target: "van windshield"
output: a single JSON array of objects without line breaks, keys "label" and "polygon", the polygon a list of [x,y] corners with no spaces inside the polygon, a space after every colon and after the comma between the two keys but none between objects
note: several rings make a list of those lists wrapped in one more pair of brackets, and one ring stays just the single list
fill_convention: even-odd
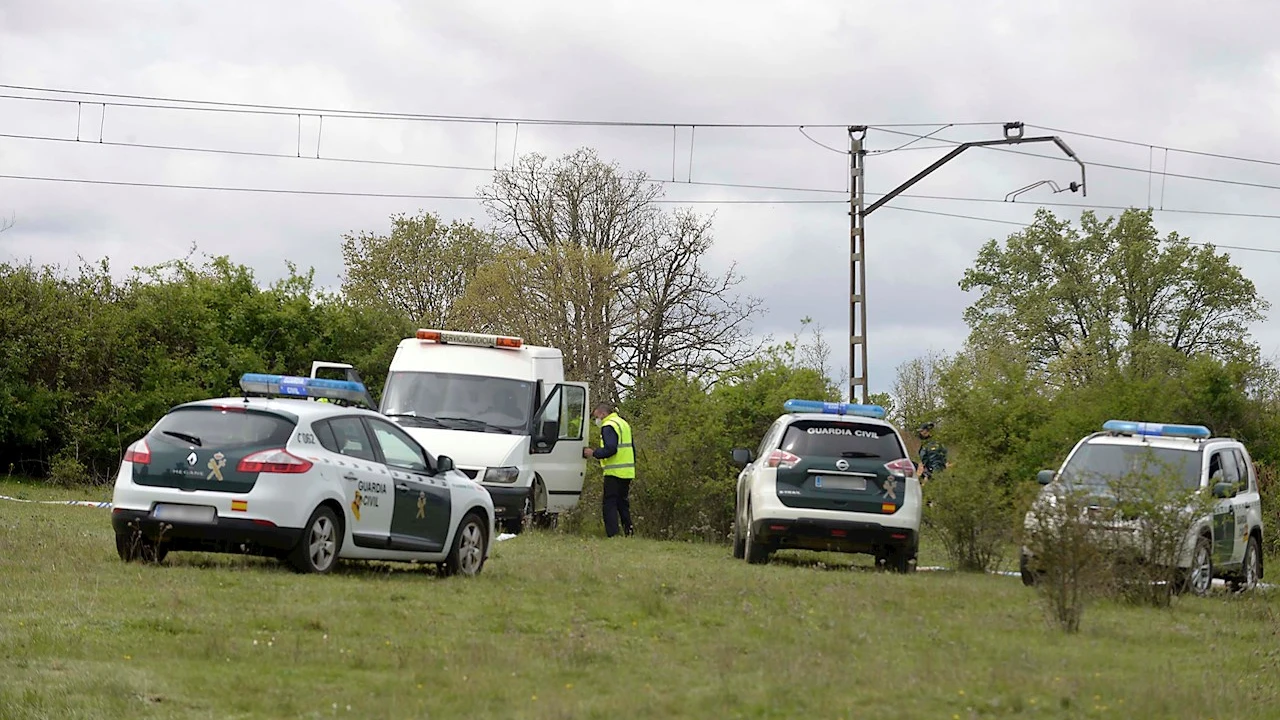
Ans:
[{"label": "van windshield", "polygon": [[533,408],[535,384],[531,381],[492,377],[433,372],[392,372],[383,392],[381,413],[398,419],[402,424],[508,434],[526,434]]}]

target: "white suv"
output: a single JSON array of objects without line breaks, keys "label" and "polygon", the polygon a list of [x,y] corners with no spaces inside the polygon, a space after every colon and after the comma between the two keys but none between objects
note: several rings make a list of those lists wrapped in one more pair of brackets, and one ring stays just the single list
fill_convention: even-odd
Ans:
[{"label": "white suv", "polygon": [[735,505],[734,557],[753,563],[766,563],[772,551],[789,548],[872,554],[880,564],[900,572],[913,571],[918,548],[921,513],[921,489],[899,431],[883,419],[885,412],[880,406],[790,399],[784,405],[785,413],[773,423],[755,452],[741,447],[732,451],[735,464],[743,468],[738,478]]},{"label": "white suv", "polygon": [[[1049,502],[1058,490],[1069,487],[1083,488],[1102,502],[1111,494],[1110,482],[1139,469],[1147,457],[1177,473],[1186,489],[1209,493],[1216,499],[1211,514],[1197,519],[1184,543],[1178,565],[1182,572],[1182,586],[1200,596],[1208,593],[1215,578],[1225,579],[1234,589],[1252,589],[1263,576],[1261,501],[1256,470],[1247,449],[1237,439],[1212,437],[1208,427],[1114,420],[1103,424],[1103,431],[1090,434],[1077,443],[1058,472],[1041,470],[1037,479],[1045,487],[1038,502]],[[1037,578],[1032,555],[1025,546],[1021,553],[1021,572],[1024,584],[1033,585]],[[1023,522],[1029,531],[1035,523],[1034,506]]]}]

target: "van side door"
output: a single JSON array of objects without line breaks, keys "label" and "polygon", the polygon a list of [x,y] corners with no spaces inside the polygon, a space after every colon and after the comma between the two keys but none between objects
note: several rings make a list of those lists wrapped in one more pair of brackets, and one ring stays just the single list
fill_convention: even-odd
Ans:
[{"label": "van side door", "polygon": [[581,495],[587,460],[583,458],[583,450],[587,445],[586,423],[588,412],[589,391],[586,383],[566,382],[554,386],[534,415],[529,450],[531,465],[543,480],[547,491],[547,511],[551,513],[564,512],[576,506]]}]

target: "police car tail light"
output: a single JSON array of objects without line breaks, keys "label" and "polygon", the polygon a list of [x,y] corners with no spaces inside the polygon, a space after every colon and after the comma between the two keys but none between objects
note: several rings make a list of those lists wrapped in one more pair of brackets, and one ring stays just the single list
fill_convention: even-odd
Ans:
[{"label": "police car tail light", "polygon": [[442,344],[457,344],[484,347],[515,349],[521,348],[523,344],[522,338],[517,337],[478,333],[457,332],[428,329],[420,329],[415,333],[418,340],[435,342]]},{"label": "police car tail light", "polygon": [[778,449],[771,452],[766,461],[766,466],[772,468],[785,469],[789,469],[795,466],[802,458],[786,451]]},{"label": "police car tail light", "polygon": [[139,440],[128,447],[124,455],[123,461],[135,464],[146,465],[150,463],[151,455],[148,446],[144,438]]},{"label": "police car tail light", "polygon": [[885,464],[885,466],[892,476],[902,478],[914,477],[915,473],[915,467],[914,462],[907,458],[902,458]]},{"label": "police car tail light", "polygon": [[271,449],[252,454],[242,459],[237,467],[238,472],[253,473],[282,473],[295,474],[308,472],[314,466],[311,462],[293,455],[282,449]]}]

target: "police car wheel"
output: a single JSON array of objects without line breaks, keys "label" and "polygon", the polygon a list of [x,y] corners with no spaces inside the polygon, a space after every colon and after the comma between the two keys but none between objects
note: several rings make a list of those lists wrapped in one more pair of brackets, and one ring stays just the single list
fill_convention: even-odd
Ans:
[{"label": "police car wheel", "polygon": [[1235,592],[1245,592],[1256,588],[1261,574],[1261,557],[1257,539],[1250,535],[1245,551],[1239,577],[1231,582],[1231,589]]},{"label": "police car wheel", "polygon": [[288,560],[295,570],[304,573],[328,573],[336,563],[341,543],[341,531],[335,514],[332,509],[322,505],[314,511],[304,527],[304,531]]},{"label": "police car wheel", "polygon": [[472,511],[463,517],[456,534],[452,548],[444,564],[444,574],[450,576],[457,575],[474,576],[480,573],[485,562],[485,552],[488,541],[484,524],[479,513]]},{"label": "police car wheel", "polygon": [[750,505],[748,505],[746,528],[746,536],[744,552],[746,561],[751,564],[762,564],[768,561],[770,552],[768,547],[761,543],[755,535],[753,531],[753,515]]},{"label": "police car wheel", "polygon": [[1185,582],[1188,590],[1196,596],[1207,596],[1212,589],[1213,575],[1213,568],[1211,547],[1208,539],[1202,536],[1198,538],[1192,556],[1191,565],[1186,572]]},{"label": "police car wheel", "polygon": [[742,532],[742,523],[740,518],[735,512],[733,551],[733,557],[736,559],[742,559],[745,555],[745,548],[746,542]]}]

